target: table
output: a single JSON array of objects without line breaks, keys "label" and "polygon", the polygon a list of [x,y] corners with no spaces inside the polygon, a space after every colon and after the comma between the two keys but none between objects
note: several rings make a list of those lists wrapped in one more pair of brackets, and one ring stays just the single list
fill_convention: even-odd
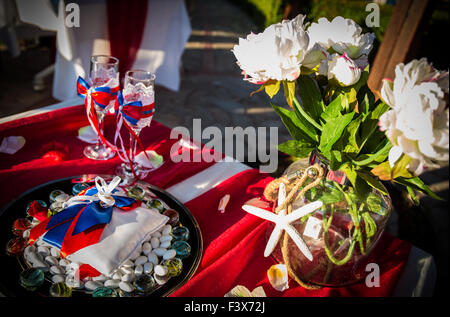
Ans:
[{"label": "table", "polygon": [[[155,121],[142,132],[142,140],[145,145],[163,155],[166,162],[144,180],[170,192],[184,203],[198,221],[204,242],[204,250],[199,268],[191,280],[171,296],[220,297],[237,285],[243,285],[251,290],[261,285],[268,296],[432,296],[436,274],[433,257],[423,251],[388,234],[383,235],[374,253],[380,266],[381,287],[369,288],[362,283],[342,288],[326,288],[316,291],[306,290],[291,281],[289,290],[279,292],[272,288],[267,279],[266,270],[275,263],[273,259],[263,257],[267,222],[244,212],[240,207],[249,199],[261,196],[265,186],[272,180],[270,176],[237,161],[203,162],[183,162],[175,163],[167,156],[170,150],[178,140],[169,139],[170,129]],[[83,106],[74,102],[55,105],[29,113],[21,114],[0,120],[0,139],[12,135],[23,135],[27,141],[24,147],[14,155],[0,153],[0,177],[1,189],[0,205],[3,205],[26,190],[48,181],[87,173],[109,174],[120,162],[117,157],[105,162],[92,161],[83,156],[82,149],[86,144],[76,138],[78,128],[88,125]],[[42,158],[41,147],[51,141],[67,145],[69,152],[65,161],[55,162]],[[220,199],[226,194],[232,196],[225,212],[221,214],[217,209]],[[107,137],[111,136],[114,118],[108,117],[105,123],[105,132]],[[196,151],[210,150],[201,145]]]}]

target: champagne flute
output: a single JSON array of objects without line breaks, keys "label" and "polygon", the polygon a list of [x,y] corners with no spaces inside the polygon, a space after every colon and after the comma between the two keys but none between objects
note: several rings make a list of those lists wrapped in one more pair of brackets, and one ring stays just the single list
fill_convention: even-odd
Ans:
[{"label": "champagne flute", "polygon": [[[95,55],[91,57],[90,64],[90,75],[88,79],[91,87],[108,87],[113,91],[117,92],[119,89],[119,74],[118,70],[119,60],[114,57],[106,55]],[[103,143],[99,136],[96,143],[94,146],[88,145],[84,150],[84,155],[89,158],[95,160],[108,160],[115,156],[114,150],[108,145]],[[99,131],[103,136],[103,128],[104,118],[107,113],[114,105],[114,96],[111,96],[111,100],[105,108],[103,108],[96,104],[94,105],[97,117]]]},{"label": "champagne flute", "polygon": [[[155,96],[154,85],[156,76],[152,73],[144,70],[130,70],[126,72],[124,80],[124,88],[122,92],[124,101],[125,104],[136,101],[140,101],[142,105],[142,112],[140,117],[136,123],[127,122],[128,125],[137,137],[139,137],[141,130],[146,127],[150,126],[154,111],[154,104]],[[125,183],[130,183],[136,180],[136,176],[140,179],[145,178],[148,173],[157,168],[149,166],[143,166],[135,162],[137,146],[137,140],[130,132],[130,138],[128,154],[128,159],[117,168],[116,174],[122,177]],[[147,156],[151,156],[151,154],[147,152]]]}]

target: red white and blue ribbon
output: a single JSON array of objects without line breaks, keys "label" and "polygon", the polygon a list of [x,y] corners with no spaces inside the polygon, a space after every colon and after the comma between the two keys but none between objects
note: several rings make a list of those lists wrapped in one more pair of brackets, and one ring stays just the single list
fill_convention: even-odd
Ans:
[{"label": "red white and blue ribbon", "polygon": [[110,143],[106,140],[104,136],[101,132],[99,126],[95,105],[104,110],[109,104],[116,96],[119,90],[119,86],[114,88],[106,87],[92,87],[82,78],[78,76],[77,85],[77,92],[78,96],[84,98],[85,107],[88,119],[92,127],[99,137],[103,143],[114,149],[116,148]]},{"label": "red white and blue ribbon", "polygon": [[123,195],[113,187],[117,186],[121,179],[117,176],[108,186],[99,176],[96,180],[96,185],[85,190],[65,203],[65,209],[42,222],[30,230],[30,236],[29,241],[31,245],[41,236],[44,241],[60,249],[60,253],[64,257],[92,244],[98,243],[104,228],[111,220],[114,207],[127,211],[134,209],[140,206],[142,202]]}]

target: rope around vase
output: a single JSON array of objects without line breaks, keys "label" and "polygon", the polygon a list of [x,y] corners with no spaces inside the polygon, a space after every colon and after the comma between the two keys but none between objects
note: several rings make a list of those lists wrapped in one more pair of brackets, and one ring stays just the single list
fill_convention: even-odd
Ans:
[{"label": "rope around vase", "polygon": [[[283,182],[286,186],[286,192],[288,193],[284,202],[275,209],[275,213],[279,213],[281,210],[286,209],[287,214],[292,213],[292,203],[301,197],[310,189],[318,185],[323,178],[324,170],[320,165],[316,163],[305,170],[301,176],[296,177],[294,181],[289,179],[288,175],[285,175],[270,182],[266,187],[264,191],[264,197],[270,201],[276,201],[278,196],[277,192],[280,185]],[[283,237],[281,249],[283,260],[286,266],[288,273],[298,284],[307,289],[313,290],[322,288],[321,286],[308,284],[299,278],[292,268],[289,256],[289,246],[288,248],[289,235],[285,232]],[[303,188],[299,191],[300,188],[305,182],[308,177],[311,178],[315,178],[315,180]]]}]

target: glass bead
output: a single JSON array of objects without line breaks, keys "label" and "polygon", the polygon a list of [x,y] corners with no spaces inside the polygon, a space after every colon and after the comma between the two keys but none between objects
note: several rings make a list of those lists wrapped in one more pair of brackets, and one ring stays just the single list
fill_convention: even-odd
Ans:
[{"label": "glass bead", "polygon": [[165,209],[163,204],[160,200],[156,199],[152,199],[146,203],[147,207],[152,208],[157,210],[161,213],[165,211],[163,210]]},{"label": "glass bead", "polygon": [[30,291],[33,291],[43,284],[45,278],[44,273],[41,269],[37,268],[30,268],[21,272],[19,276],[19,282],[21,286]]},{"label": "glass bead", "polygon": [[[48,207],[47,203],[45,201],[41,200],[36,200],[36,202],[40,204],[42,206],[46,208]],[[28,211],[31,205],[34,201],[32,201],[29,203],[28,204],[26,208],[26,214],[29,215]]]},{"label": "glass bead", "polygon": [[166,209],[162,214],[170,218],[169,219],[167,223],[173,227],[179,224],[179,216],[178,212],[172,209]]},{"label": "glass bead", "polygon": [[16,219],[13,224],[12,229],[13,234],[17,236],[23,236],[23,232],[26,230],[31,228],[31,223],[28,219],[24,218],[18,218],[20,219]]},{"label": "glass bead", "polygon": [[145,294],[149,292],[154,288],[156,283],[152,276],[150,275],[142,275],[136,279],[133,283],[133,285],[137,291],[137,292]]},{"label": "glass bead", "polygon": [[141,200],[143,199],[145,195],[145,190],[138,186],[135,186],[128,190],[128,196],[137,200]]},{"label": "glass bead", "polygon": [[174,240],[176,241],[181,240],[188,240],[189,238],[189,229],[186,227],[180,226],[172,228],[171,236],[172,235]]},{"label": "glass bead", "polygon": [[56,201],[56,197],[60,195],[65,194],[64,191],[60,190],[56,189],[58,190],[54,190],[50,193],[49,197],[50,203],[52,203]]},{"label": "glass bead", "polygon": [[77,195],[82,191],[90,187],[91,185],[87,183],[76,183],[72,188],[72,193],[73,195]]},{"label": "glass bead", "polygon": [[119,294],[115,289],[108,287],[99,287],[92,292],[92,297],[118,297],[119,295]]},{"label": "glass bead", "polygon": [[180,259],[183,259],[190,255],[191,251],[191,247],[186,241],[178,240],[180,241],[175,241],[172,245],[172,250],[173,248],[176,252],[176,257]]},{"label": "glass bead", "polygon": [[21,254],[27,245],[27,241],[21,237],[17,237],[8,241],[6,247],[6,253],[11,256],[16,256]]},{"label": "glass bead", "polygon": [[52,284],[49,290],[49,293],[51,297],[71,297],[72,295],[72,288],[68,286],[65,282],[59,282],[61,283],[56,283]]},{"label": "glass bead", "polygon": [[167,276],[172,277],[179,276],[177,275],[181,274],[183,266],[181,259],[177,258],[175,258],[171,259],[165,260],[160,264],[166,267],[168,271]]}]

